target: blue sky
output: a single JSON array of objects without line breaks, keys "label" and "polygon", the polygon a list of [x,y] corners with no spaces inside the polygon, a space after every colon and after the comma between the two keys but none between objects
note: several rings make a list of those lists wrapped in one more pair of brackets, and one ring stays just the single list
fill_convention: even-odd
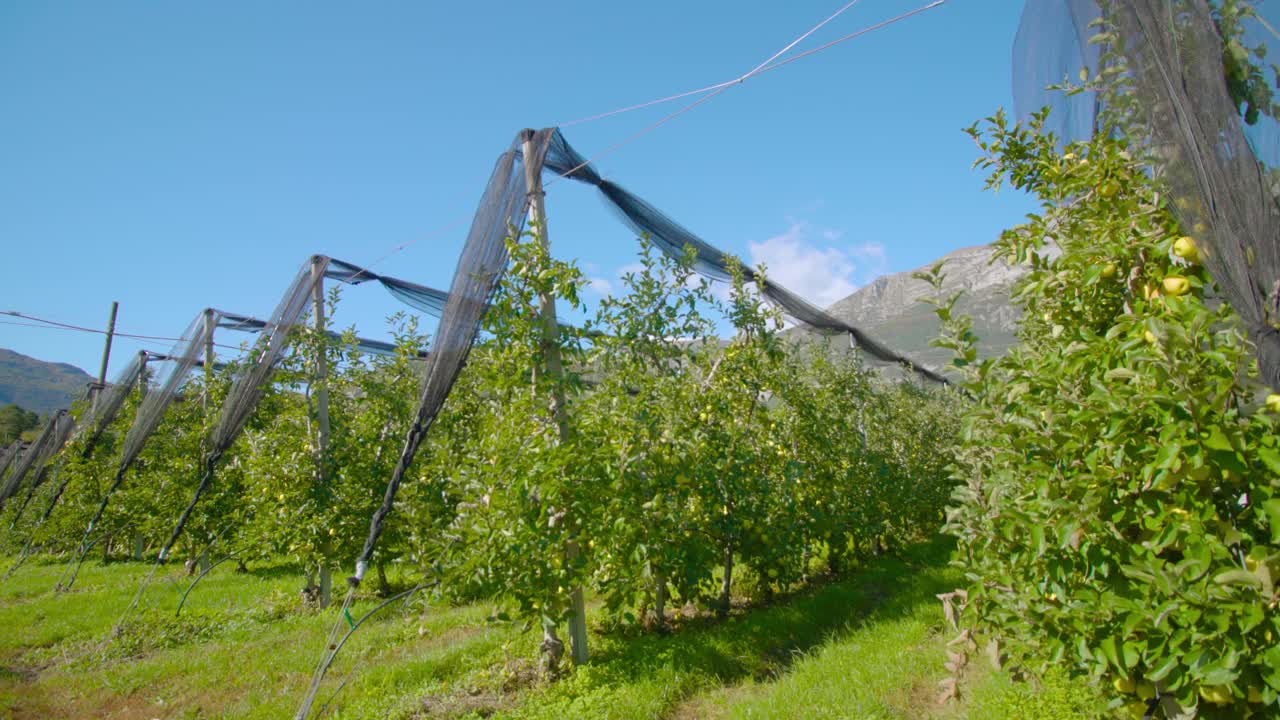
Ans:
[{"label": "blue sky", "polygon": [[[148,3],[114,2],[0,3],[0,240],[6,265],[0,308],[100,328],[111,300],[120,300],[119,329],[147,335],[176,336],[205,305],[265,317],[305,258],[317,252],[364,265],[384,257],[377,271],[446,288],[469,220],[495,158],[521,128],[547,126],[739,76],[841,6],[840,0],[795,0],[785,3],[685,2],[397,2]],[[913,268],[960,247],[989,242],[1033,208],[1026,197],[982,192],[982,175],[969,169],[976,150],[959,129],[1003,106],[1010,107],[1010,54],[1021,5],[1017,0],[950,0],[937,8],[745,82],[601,160],[601,170],[724,249],[770,266],[772,277],[824,305],[883,273]],[[553,253],[578,260],[599,290],[618,286],[617,274],[634,258],[636,242],[589,187],[563,181],[549,188],[547,201]],[[0,324],[0,347],[97,371],[101,336]],[[566,137],[590,156],[681,106],[676,103],[565,128]],[[925,0],[863,0],[795,49],[801,51],[923,5]],[[347,289],[338,321],[372,337],[384,337],[384,317],[401,308],[375,285]],[[112,366],[118,369],[137,348],[166,349],[169,343],[120,339]]]}]

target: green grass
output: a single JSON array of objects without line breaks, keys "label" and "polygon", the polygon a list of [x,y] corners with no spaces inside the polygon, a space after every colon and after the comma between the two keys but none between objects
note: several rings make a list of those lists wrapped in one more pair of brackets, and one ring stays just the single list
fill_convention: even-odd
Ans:
[{"label": "green grass", "polygon": [[[818,586],[769,606],[739,609],[724,623],[701,617],[684,621],[669,635],[593,631],[591,663],[550,684],[535,673],[537,636],[487,622],[493,606],[394,605],[357,631],[330,673],[317,704],[343,685],[325,718],[479,718],[566,720],[570,718],[1021,718],[1029,707],[1046,717],[1091,717],[1057,711],[1091,697],[1087,689],[1063,683],[1035,690],[987,672],[975,672],[965,703],[939,706],[935,703],[945,641],[936,594],[957,587],[958,575],[946,565],[946,543],[936,542],[867,564],[841,581]],[[282,567],[238,573],[228,564],[215,569],[191,594],[180,619],[172,613],[189,580],[172,570],[150,585],[140,609],[114,641],[112,631],[148,569],[140,563],[87,564],[73,592],[55,595],[51,589],[66,567],[32,562],[0,589],[0,717],[219,718],[272,718],[292,716],[336,614],[298,610],[300,576]],[[357,617],[378,602],[369,596],[352,608]]]}]

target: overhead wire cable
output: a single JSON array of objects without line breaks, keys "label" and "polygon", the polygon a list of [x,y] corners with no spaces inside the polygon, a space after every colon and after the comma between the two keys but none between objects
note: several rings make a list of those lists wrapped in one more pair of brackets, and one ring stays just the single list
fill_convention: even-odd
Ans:
[{"label": "overhead wire cable", "polygon": [[747,73],[736,78],[700,88],[629,106],[566,122],[558,123],[557,127],[567,127],[609,117],[711,91],[739,83],[762,70],[767,65],[859,2],[861,0],[852,0],[845,5],[761,63]]},{"label": "overhead wire cable", "polygon": [[726,87],[739,84],[752,77],[778,69],[798,60],[826,50],[830,48],[944,4],[948,0],[935,0],[935,1],[861,30],[842,36],[815,48],[805,51],[785,60],[774,62],[782,53],[810,35],[817,29],[835,17],[829,18],[752,71],[742,76],[694,89],[588,116],[565,122],[558,123],[557,127],[564,128],[622,114],[717,90]]},{"label": "overhead wire cable", "polygon": [[[105,335],[107,331],[99,329],[71,324],[47,319],[14,311],[0,311],[0,315],[5,315],[33,321],[40,324],[19,323],[10,321],[0,321],[0,324],[14,325],[27,327],[61,329]],[[181,338],[128,333],[116,331],[112,333],[114,337],[148,340],[176,342]],[[215,346],[233,350],[240,350],[239,346],[215,343]]]},{"label": "overhead wire cable", "polygon": [[[831,41],[825,44],[783,60],[769,64],[769,61],[737,79],[721,84],[710,94],[650,124],[620,141],[589,157],[580,164],[561,173],[551,181],[545,183],[544,187],[568,176],[594,162],[617,151],[680,116],[688,112],[750,78],[787,65],[791,63],[874,31],[887,27],[944,4],[948,0],[934,0],[927,4]],[[788,48],[794,46],[794,41]],[[773,58],[783,53],[779,52]]]},{"label": "overhead wire cable", "polygon": [[[751,78],[783,67],[803,58],[810,56],[943,5],[948,0],[937,0],[881,22],[835,39],[820,46],[776,62],[778,57],[852,6],[861,0],[854,0],[774,54],[771,58],[747,73],[734,79],[593,115],[557,124],[557,127],[566,127],[625,113],[705,93],[716,93],[694,103],[658,121],[590,158],[588,162],[594,161],[618,150],[724,91],[729,87],[740,84]],[[465,223],[468,217],[460,217],[457,221],[394,247],[365,267],[370,270],[392,256],[428,238],[442,234]],[[544,184],[544,187],[572,173],[572,169]]]}]

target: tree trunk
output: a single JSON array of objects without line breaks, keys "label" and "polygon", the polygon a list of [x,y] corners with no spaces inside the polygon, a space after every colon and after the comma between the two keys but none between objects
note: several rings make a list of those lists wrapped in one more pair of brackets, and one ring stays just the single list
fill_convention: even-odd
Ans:
[{"label": "tree trunk", "polygon": [[828,569],[830,574],[834,577],[839,576],[843,570],[843,549],[833,543],[828,546]]},{"label": "tree trunk", "polygon": [[543,628],[544,639],[541,644],[540,649],[542,671],[545,677],[552,678],[558,677],[560,672],[560,663],[564,653],[564,643],[558,637],[555,625],[544,621]]},{"label": "tree trunk", "polygon": [[385,568],[385,563],[379,561],[376,566],[379,585],[379,595],[383,597],[389,596],[391,592],[389,582],[386,575]]},{"label": "tree trunk", "polygon": [[321,609],[328,608],[332,602],[332,579],[331,570],[326,562],[322,562],[319,571],[318,604]]},{"label": "tree trunk", "polygon": [[724,550],[724,573],[720,595],[717,610],[717,616],[723,619],[728,616],[731,606],[731,597],[732,575],[734,564],[734,557],[733,548],[731,543],[726,543]]},{"label": "tree trunk", "polygon": [[806,536],[804,540],[801,562],[801,583],[807,585],[809,580],[809,571],[812,539]]},{"label": "tree trunk", "polygon": [[133,536],[132,547],[132,559],[135,561],[140,561],[143,559],[144,543],[144,537],[140,534],[136,534]]},{"label": "tree trunk", "polygon": [[309,607],[315,603],[317,594],[317,590],[314,571],[308,570],[305,579],[305,584],[301,591],[301,599],[304,607]]},{"label": "tree trunk", "polygon": [[658,630],[664,630],[667,626],[665,614],[665,609],[667,597],[667,586],[665,574],[658,570],[655,574],[654,608],[655,626]]}]

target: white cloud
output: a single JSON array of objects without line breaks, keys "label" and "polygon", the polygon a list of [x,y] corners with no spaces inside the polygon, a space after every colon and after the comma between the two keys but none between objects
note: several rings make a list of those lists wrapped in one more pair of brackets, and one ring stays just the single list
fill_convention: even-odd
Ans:
[{"label": "white cloud", "polygon": [[857,273],[860,283],[864,284],[885,273],[888,268],[888,263],[886,249],[880,242],[866,242],[852,248],[850,254],[859,262],[858,273]]},{"label": "white cloud", "polygon": [[826,307],[856,291],[855,274],[859,269],[857,261],[867,257],[874,265],[877,249],[880,263],[884,261],[884,248],[871,242],[848,250],[830,246],[820,247],[809,238],[814,234],[828,242],[838,239],[840,233],[830,230],[815,231],[804,222],[793,222],[786,232],[759,242],[749,242],[750,261],[753,266],[765,265],[768,277],[799,294],[820,307]]},{"label": "white cloud", "polygon": [[589,277],[587,280],[587,287],[602,296],[607,296],[612,294],[614,288],[612,282],[607,279],[599,277]]},{"label": "white cloud", "polygon": [[623,265],[617,272],[619,279],[628,274],[639,273],[644,269],[644,265],[639,262],[634,262]]}]

